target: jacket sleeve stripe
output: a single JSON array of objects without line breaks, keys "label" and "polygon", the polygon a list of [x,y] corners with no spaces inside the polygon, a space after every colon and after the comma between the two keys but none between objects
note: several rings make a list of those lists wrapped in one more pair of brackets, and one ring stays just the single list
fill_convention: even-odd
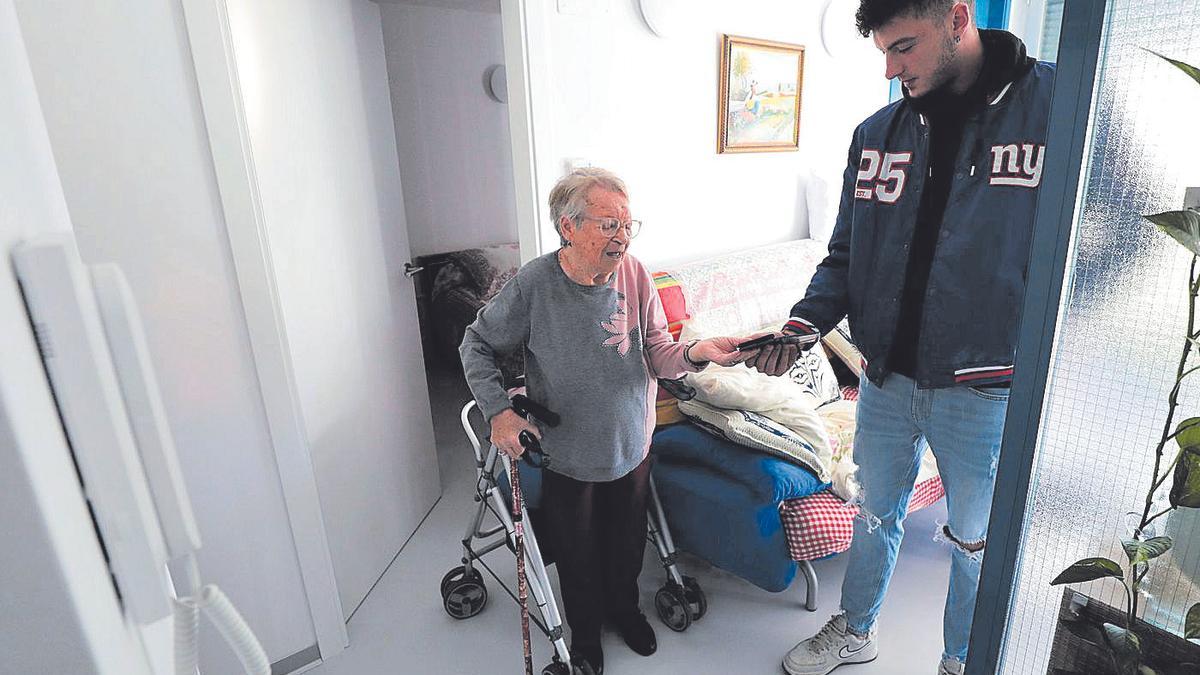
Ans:
[{"label": "jacket sleeve stripe", "polygon": [[985,379],[1011,377],[1013,373],[1013,366],[998,366],[963,369],[955,371],[955,382],[962,383]]},{"label": "jacket sleeve stripe", "polygon": [[819,332],[811,323],[804,319],[797,317],[791,317],[784,326],[784,331],[803,335],[818,334]]}]

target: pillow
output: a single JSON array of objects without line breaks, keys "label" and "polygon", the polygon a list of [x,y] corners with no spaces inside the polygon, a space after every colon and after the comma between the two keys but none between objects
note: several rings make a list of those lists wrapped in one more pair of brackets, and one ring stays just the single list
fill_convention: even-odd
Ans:
[{"label": "pillow", "polygon": [[[683,323],[689,316],[683,289],[679,282],[667,272],[657,272],[652,275],[655,286],[667,320],[669,333],[678,340]],[[676,398],[659,386],[656,404],[656,426],[662,426],[683,421],[683,416],[676,410]]]},{"label": "pillow", "polygon": [[728,410],[714,407],[694,399],[690,401],[680,401],[678,406],[680,411],[703,429],[717,436],[750,448],[758,449],[812,471],[825,483],[829,480],[828,468],[813,446],[802,437],[786,427],[758,413],[742,410]]},{"label": "pillow", "polygon": [[687,381],[695,390],[697,399],[716,408],[756,412],[790,429],[814,447],[823,462],[827,462],[832,453],[828,435],[812,399],[802,394],[790,379],[782,377],[772,377],[741,365],[727,368],[711,365],[702,372],[688,374]]},{"label": "pillow", "polygon": [[862,373],[864,360],[861,353],[855,345],[850,334],[847,321],[843,320],[834,330],[827,334],[822,336],[822,342],[831,355],[846,365],[856,377],[860,377]]},{"label": "pillow", "polygon": [[773,503],[814,494],[826,488],[826,484],[811,472],[794,464],[709,434],[692,424],[679,424],[656,432],[652,438],[651,452],[660,462],[674,465],[699,466],[743,484],[753,495],[764,503]]},{"label": "pillow", "polygon": [[668,323],[668,330],[674,337],[679,338],[682,324],[689,316],[683,289],[679,282],[668,273],[664,272],[655,272],[652,277]]},{"label": "pillow", "polygon": [[843,400],[822,407],[819,412],[831,442],[832,454],[830,462],[830,474],[831,490],[839,497],[848,502],[854,502],[860,493],[860,487],[856,480],[857,467],[853,458],[853,443],[856,424],[856,402]]},{"label": "pillow", "polygon": [[[810,349],[803,353],[784,379],[792,381],[793,385],[783,397],[784,401],[798,397],[806,397],[814,408],[842,399],[841,391],[835,372],[821,349]],[[694,319],[684,322],[680,337],[681,341],[711,337],[715,335],[701,320]],[[708,400],[719,407],[744,409],[765,412],[770,406],[761,403],[748,405]],[[700,390],[699,383],[706,379],[706,374],[719,371],[719,367],[711,366],[700,373],[687,375],[688,383]],[[754,386],[763,388],[772,387],[772,391],[779,392],[770,384],[778,379],[751,370],[758,378]],[[779,326],[767,326],[751,332],[764,332],[777,330]],[[732,368],[746,373],[746,367],[740,365]]]},{"label": "pillow", "polygon": [[815,408],[843,399],[836,373],[821,349],[810,349],[803,352],[786,376],[798,386],[801,394],[810,397]]},{"label": "pillow", "polygon": [[[829,439],[817,410],[817,405],[829,401],[829,391],[823,391],[817,396],[810,387],[800,386],[790,377],[772,377],[742,365],[727,368],[711,365],[702,372],[688,374],[686,380],[696,391],[696,398],[716,408],[756,412],[788,428],[802,437],[813,447],[825,466],[829,465],[832,453]],[[702,322],[694,319],[684,324],[682,339],[687,340],[706,337],[708,332]],[[818,354],[817,359],[822,360],[836,389],[836,378],[827,360]],[[840,388],[835,393],[840,397]]]}]

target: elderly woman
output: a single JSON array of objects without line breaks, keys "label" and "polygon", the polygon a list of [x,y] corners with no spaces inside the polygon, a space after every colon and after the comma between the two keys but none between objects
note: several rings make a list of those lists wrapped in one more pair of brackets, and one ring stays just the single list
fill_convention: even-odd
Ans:
[{"label": "elderly woman", "polygon": [[[626,186],[618,177],[600,168],[578,169],[558,182],[548,200],[562,248],[526,263],[467,329],[460,351],[468,384],[491,427],[491,442],[512,458],[524,452],[518,437],[523,430],[537,436],[552,462],[543,475],[543,507],[557,560],[565,614],[572,631],[572,662],[586,661],[597,674],[604,670],[600,639],[602,621],[608,621],[636,653],[647,656],[656,651],[655,633],[639,609],[638,581],[645,543],[650,462],[646,459],[655,422],[656,378],[676,378],[714,362],[727,366],[741,361],[734,338],[716,338],[682,344],[672,340],[651,275],[627,250],[642,223],[630,218]],[[497,354],[524,348],[528,397],[562,416],[559,427],[541,429],[513,412],[496,364]]]}]

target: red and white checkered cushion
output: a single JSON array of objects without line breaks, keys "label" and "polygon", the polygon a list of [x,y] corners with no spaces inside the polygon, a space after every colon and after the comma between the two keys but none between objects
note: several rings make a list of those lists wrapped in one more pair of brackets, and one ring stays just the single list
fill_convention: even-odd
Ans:
[{"label": "red and white checkered cushion", "polygon": [[[858,512],[858,507],[848,504],[828,490],[807,497],[783,501],[780,507],[780,514],[788,544],[789,552],[793,560],[802,561],[814,560],[846,551],[850,547],[853,536],[853,520]],[[945,494],[940,477],[934,476],[916,485],[909,506],[909,512],[915,512],[938,501]]]},{"label": "red and white checkered cushion", "polygon": [[783,501],[780,507],[780,514],[788,544],[791,559],[800,561],[817,559],[847,550],[851,543],[853,535],[853,520],[859,509],[845,502],[827,490],[807,497]]},{"label": "red and white checkered cushion", "polygon": [[934,476],[916,485],[909,504],[908,512],[911,513],[922,509],[935,503],[943,497],[945,493],[940,476]]}]

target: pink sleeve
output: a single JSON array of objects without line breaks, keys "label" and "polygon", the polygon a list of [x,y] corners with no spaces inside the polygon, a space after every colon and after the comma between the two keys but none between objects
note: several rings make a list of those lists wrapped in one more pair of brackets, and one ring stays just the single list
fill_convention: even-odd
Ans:
[{"label": "pink sleeve", "polygon": [[688,364],[684,356],[686,344],[677,342],[669,332],[665,312],[650,274],[640,262],[633,260],[635,268],[630,276],[632,281],[636,284],[636,289],[631,289],[638,299],[641,324],[644,330],[644,341],[643,350],[650,371],[657,378],[676,379],[688,372],[698,372],[701,368]]}]

